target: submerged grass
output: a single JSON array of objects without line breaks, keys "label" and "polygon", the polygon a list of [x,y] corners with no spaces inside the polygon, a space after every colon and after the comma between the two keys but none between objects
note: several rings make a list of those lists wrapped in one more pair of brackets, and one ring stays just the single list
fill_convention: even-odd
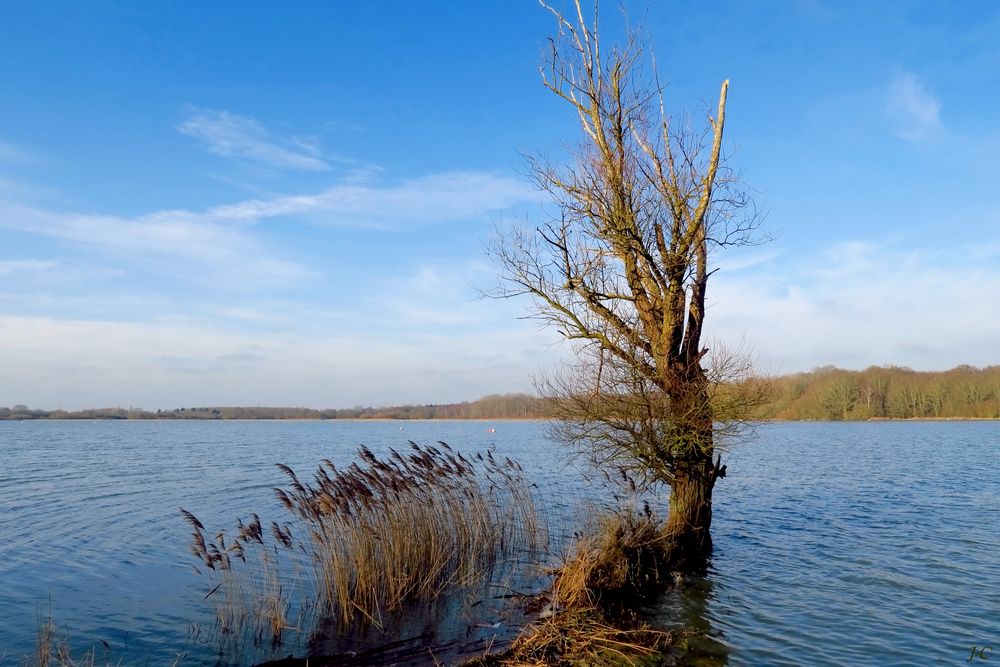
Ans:
[{"label": "submerged grass", "polygon": [[34,660],[26,659],[21,662],[26,667],[94,667],[98,664],[96,654],[97,649],[93,648],[74,658],[67,638],[49,615],[44,619],[38,618],[38,630]]},{"label": "submerged grass", "polygon": [[289,466],[277,465],[288,478],[287,486],[273,490],[290,515],[287,523],[272,522],[267,532],[256,513],[246,522],[239,520],[231,537],[221,530],[209,541],[204,526],[191,512],[181,509],[192,531],[192,552],[211,575],[214,586],[206,597],[215,603],[219,632],[239,640],[250,639],[256,646],[280,644],[287,630],[301,630],[318,619],[331,620],[343,627],[356,624],[381,626],[385,616],[414,601],[429,600],[449,590],[484,581],[500,563],[539,548],[547,539],[521,466],[508,458],[495,457],[491,451],[468,458],[445,443],[421,446],[411,442],[405,454],[395,450],[382,459],[363,446],[356,462],[342,470],[324,459],[310,482],[304,482]]},{"label": "submerged grass", "polygon": [[[33,656],[21,658],[18,663],[23,667],[110,667],[125,664],[120,660],[113,659],[111,648],[105,640],[99,640],[103,646],[103,651],[94,646],[80,654],[74,655],[64,628],[57,625],[50,614],[44,618],[39,615],[35,652]],[[169,666],[176,667],[182,660],[184,654],[178,654],[176,659]],[[0,665],[4,664],[4,656],[0,653]]]}]

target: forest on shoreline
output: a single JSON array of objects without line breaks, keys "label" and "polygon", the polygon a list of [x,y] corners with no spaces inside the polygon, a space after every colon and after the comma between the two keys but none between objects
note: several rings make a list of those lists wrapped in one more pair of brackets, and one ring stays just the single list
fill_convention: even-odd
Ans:
[{"label": "forest on shoreline", "polygon": [[[859,371],[826,366],[809,371],[763,379],[767,398],[755,415],[762,420],[831,420],[860,421],[873,419],[1000,419],[1000,365],[983,368],[960,366],[950,370],[929,372],[894,366],[875,366]],[[554,414],[546,399],[526,394],[492,394],[473,401],[459,403],[335,409],[318,409],[295,407],[196,407],[152,411],[139,408],[101,408],[72,411],[32,409],[24,405],[0,408],[0,420],[69,419],[95,420],[102,419],[162,420],[303,419],[333,420],[342,419],[546,419]]]}]

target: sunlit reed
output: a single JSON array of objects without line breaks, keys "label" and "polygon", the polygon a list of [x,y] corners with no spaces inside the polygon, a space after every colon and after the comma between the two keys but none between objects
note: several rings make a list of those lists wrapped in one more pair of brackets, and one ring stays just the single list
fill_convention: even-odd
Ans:
[{"label": "sunlit reed", "polygon": [[193,530],[191,549],[212,578],[213,585],[207,597],[216,605],[218,629],[223,633],[252,639],[255,645],[280,644],[286,631],[304,629],[304,618],[331,620],[343,625],[361,623],[381,625],[384,617],[412,601],[429,600],[446,592],[486,580],[500,563],[528,554],[546,542],[547,534],[537,517],[531,490],[520,464],[489,451],[468,458],[441,441],[436,446],[411,444],[405,453],[393,449],[382,459],[363,446],[358,452],[359,461],[342,470],[324,459],[308,483],[286,465],[277,465],[287,477],[287,486],[273,490],[289,516],[287,522],[272,522],[267,530],[257,514],[238,522],[232,535],[221,531],[209,540],[204,525],[190,512],[181,510]]}]

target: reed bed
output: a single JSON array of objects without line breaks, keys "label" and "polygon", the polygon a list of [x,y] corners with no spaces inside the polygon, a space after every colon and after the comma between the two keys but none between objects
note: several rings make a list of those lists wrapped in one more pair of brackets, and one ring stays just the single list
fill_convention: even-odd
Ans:
[{"label": "reed bed", "polygon": [[310,481],[303,481],[289,466],[278,464],[288,484],[273,491],[288,514],[286,523],[272,522],[266,531],[258,514],[238,523],[231,537],[222,530],[210,541],[201,522],[190,512],[181,510],[192,529],[192,550],[216,584],[207,597],[215,601],[218,627],[223,633],[250,639],[256,644],[281,644],[285,631],[302,629],[309,617],[346,626],[356,624],[382,626],[384,617],[412,602],[432,600],[442,593],[488,580],[500,565],[527,558],[547,542],[547,531],[539,521],[529,485],[520,464],[489,451],[468,458],[445,443],[423,446],[411,442],[405,453],[393,449],[382,459],[363,446],[358,450],[358,461],[343,469],[324,459]]}]

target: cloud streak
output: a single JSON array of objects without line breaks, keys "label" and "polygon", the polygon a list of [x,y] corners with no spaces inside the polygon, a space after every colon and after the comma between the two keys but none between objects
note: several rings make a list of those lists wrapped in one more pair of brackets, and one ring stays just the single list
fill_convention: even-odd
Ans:
[{"label": "cloud streak", "polygon": [[38,272],[53,269],[59,266],[58,262],[50,260],[37,260],[23,259],[21,260],[0,260],[0,275],[6,275],[18,272]]},{"label": "cloud streak", "polygon": [[504,175],[481,172],[449,172],[388,184],[345,180],[315,194],[247,200],[197,211],[182,209],[160,211],[137,217],[51,211],[0,198],[0,227],[55,238],[116,255],[128,261],[160,261],[165,272],[176,273],[175,261],[202,268],[191,276],[217,280],[228,273],[232,284],[263,281],[296,282],[316,275],[308,266],[284,258],[254,233],[254,225],[277,218],[298,218],[315,224],[391,230],[446,222],[482,220],[487,215],[533,199],[533,191],[524,181]]},{"label": "cloud streak", "polygon": [[208,109],[193,109],[186,120],[178,127],[179,131],[200,141],[210,152],[223,157],[239,159],[275,168],[310,171],[328,171],[331,167],[313,143],[300,139],[280,140],[273,137],[262,125],[252,118],[227,112]]},{"label": "cloud streak", "polygon": [[29,156],[18,148],[8,143],[0,141],[0,161],[11,162],[21,162],[29,160]]},{"label": "cloud streak", "polygon": [[933,139],[941,132],[942,126],[940,118],[941,105],[939,100],[928,91],[924,83],[913,73],[905,72],[893,78],[889,85],[887,96],[887,110],[894,123],[894,133],[900,138],[916,143],[920,143]]},{"label": "cloud streak", "polygon": [[113,255],[123,262],[140,265],[147,269],[156,269],[180,279],[211,282],[216,285],[251,286],[262,281],[287,283],[307,278],[314,273],[305,266],[280,258],[240,227],[200,219],[186,211],[172,215],[168,212],[133,219],[116,216],[50,211],[0,199],[0,227],[58,239]]},{"label": "cloud streak", "polygon": [[406,180],[392,184],[378,184],[371,182],[342,182],[316,194],[247,200],[236,204],[214,207],[204,213],[206,219],[252,222],[276,217],[311,214],[322,223],[338,226],[387,229],[471,219],[536,199],[534,191],[525,181],[510,176],[485,172],[453,171]]}]

